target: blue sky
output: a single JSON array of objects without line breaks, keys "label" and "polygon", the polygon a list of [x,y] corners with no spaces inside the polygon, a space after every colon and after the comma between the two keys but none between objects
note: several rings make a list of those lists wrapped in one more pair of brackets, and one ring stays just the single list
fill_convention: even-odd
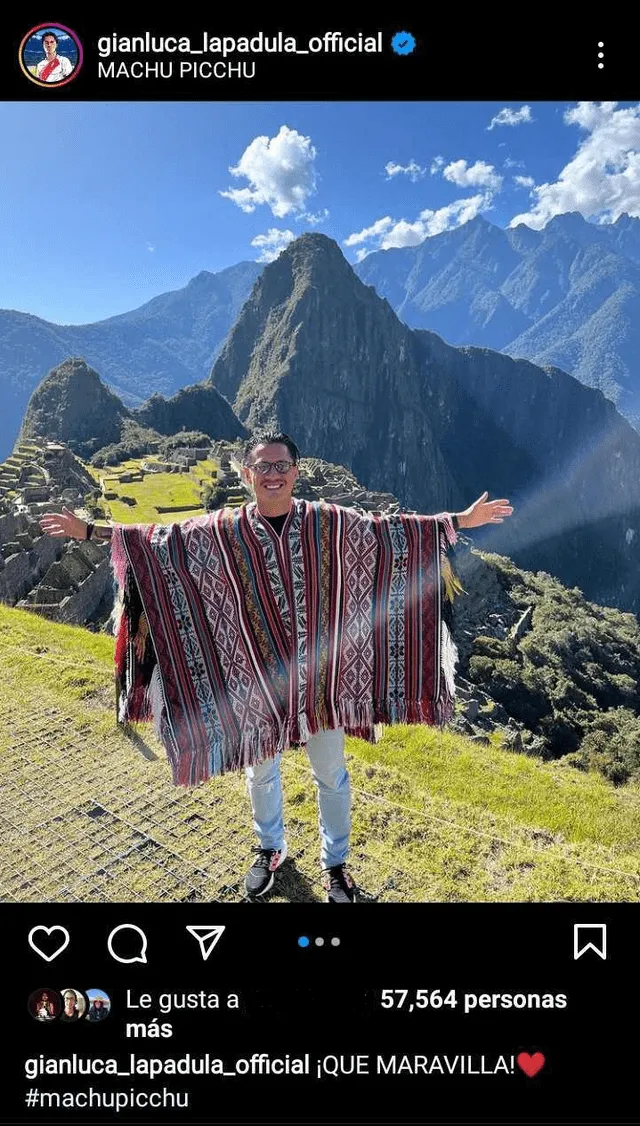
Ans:
[{"label": "blue sky", "polygon": [[575,210],[597,222],[614,221],[622,211],[640,217],[640,105],[625,103],[422,102],[418,103],[0,103],[3,156],[0,172],[0,307],[25,311],[59,323],[86,323],[135,308],[159,293],[181,287],[202,270],[217,271],[246,259],[270,260],[295,235],[315,229],[334,238],[352,263],[374,249],[414,244],[480,214],[502,228],[519,219],[539,229],[555,214]]}]

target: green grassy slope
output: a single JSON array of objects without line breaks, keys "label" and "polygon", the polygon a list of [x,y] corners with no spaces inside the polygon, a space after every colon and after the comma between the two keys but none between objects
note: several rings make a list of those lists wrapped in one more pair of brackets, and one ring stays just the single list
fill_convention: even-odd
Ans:
[{"label": "green grassy slope", "polygon": [[[78,628],[59,626],[31,614],[0,606],[0,754],[1,898],[23,901],[239,900],[254,838],[242,774],[227,775],[190,791],[172,787],[163,750],[145,728],[129,736],[115,725],[113,683],[113,639]],[[637,900],[640,887],[640,788],[632,783],[618,790],[599,775],[470,742],[461,736],[419,727],[387,729],[380,745],[347,741],[354,799],[352,868],[365,897],[386,901],[438,901]],[[283,767],[290,860],[284,865],[273,897],[304,902],[320,898],[316,797],[304,751],[287,753]]]}]

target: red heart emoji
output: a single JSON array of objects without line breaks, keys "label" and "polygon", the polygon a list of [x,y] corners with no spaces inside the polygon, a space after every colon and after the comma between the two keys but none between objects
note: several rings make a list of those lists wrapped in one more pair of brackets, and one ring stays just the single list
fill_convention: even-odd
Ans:
[{"label": "red heart emoji", "polygon": [[517,1064],[527,1076],[532,1077],[536,1075],[543,1067],[545,1063],[545,1057],[541,1052],[537,1052],[532,1055],[522,1051],[517,1057]]}]

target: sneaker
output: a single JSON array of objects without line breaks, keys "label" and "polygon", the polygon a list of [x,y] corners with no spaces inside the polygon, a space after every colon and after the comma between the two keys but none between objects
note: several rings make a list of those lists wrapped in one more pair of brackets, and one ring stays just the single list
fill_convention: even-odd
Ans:
[{"label": "sneaker", "polygon": [[356,884],[344,864],[332,867],[326,870],[323,875],[323,886],[327,893],[325,902],[332,903],[355,903]]},{"label": "sneaker", "polygon": [[258,846],[254,850],[257,854],[256,858],[245,878],[245,887],[248,895],[254,897],[263,895],[273,887],[275,870],[282,864],[287,855],[287,846],[286,841],[281,849],[265,849]]}]

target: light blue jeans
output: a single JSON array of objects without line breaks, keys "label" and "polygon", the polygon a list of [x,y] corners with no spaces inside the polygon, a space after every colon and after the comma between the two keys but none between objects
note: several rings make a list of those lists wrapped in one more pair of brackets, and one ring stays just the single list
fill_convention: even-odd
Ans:
[{"label": "light blue jeans", "polygon": [[[317,789],[321,846],[321,864],[324,869],[342,864],[347,860],[351,822],[351,805],[350,784],[344,755],[345,741],[344,729],[320,731],[310,738],[305,748],[308,755]],[[262,848],[282,848],[285,839],[280,768],[281,754],[256,766],[246,768],[247,787],[253,810],[253,824]]]}]

